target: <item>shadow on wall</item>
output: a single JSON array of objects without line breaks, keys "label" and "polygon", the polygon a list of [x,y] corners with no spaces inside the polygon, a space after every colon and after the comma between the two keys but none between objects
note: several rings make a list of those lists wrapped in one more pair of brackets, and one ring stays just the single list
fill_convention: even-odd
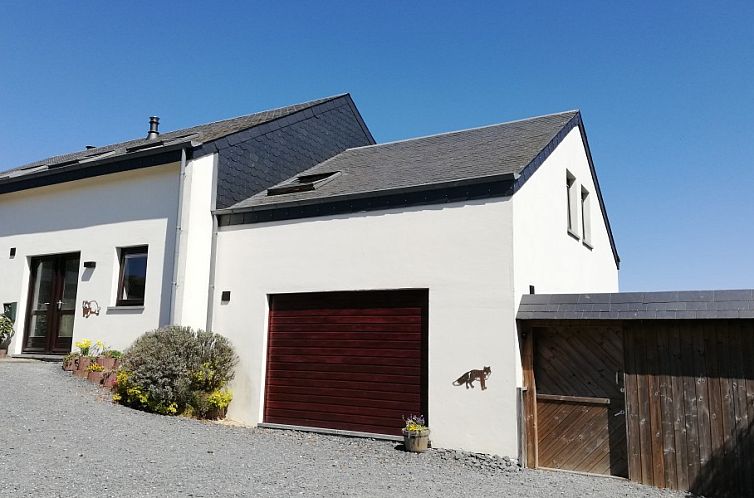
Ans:
[{"label": "shadow on wall", "polygon": [[688,496],[700,495],[710,497],[733,497],[754,496],[754,420],[752,420],[746,429],[736,431],[735,438],[732,434],[730,442],[714,452],[709,460],[701,466],[697,479],[693,483],[690,490],[693,494]]}]

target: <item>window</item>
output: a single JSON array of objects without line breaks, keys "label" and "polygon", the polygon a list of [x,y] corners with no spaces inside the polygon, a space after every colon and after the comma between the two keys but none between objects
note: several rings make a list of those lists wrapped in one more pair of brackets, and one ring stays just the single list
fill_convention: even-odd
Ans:
[{"label": "window", "polygon": [[575,177],[567,171],[566,176],[567,224],[567,229],[570,234],[578,238],[578,217],[575,191]]},{"label": "window", "polygon": [[137,246],[139,247],[120,248],[120,274],[118,284],[118,291],[116,303],[117,306],[142,306],[144,302],[147,262],[148,250],[148,246]]},{"label": "window", "polygon": [[340,172],[335,170],[334,172],[327,172],[311,174],[301,175],[289,181],[277,186],[272,187],[267,189],[267,196],[286,194],[296,192],[310,191],[320,187],[338,176]]},{"label": "window", "polygon": [[588,191],[582,187],[581,192],[581,208],[582,230],[582,240],[585,245],[591,248],[591,219],[590,196]]}]

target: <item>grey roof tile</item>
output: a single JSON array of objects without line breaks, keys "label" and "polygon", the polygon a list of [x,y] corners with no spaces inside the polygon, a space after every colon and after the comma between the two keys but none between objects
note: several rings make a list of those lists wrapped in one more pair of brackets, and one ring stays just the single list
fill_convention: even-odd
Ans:
[{"label": "grey roof tile", "polygon": [[[535,310],[530,303],[535,296],[526,295],[522,296],[518,318],[522,319],[521,311],[526,311],[526,319],[556,319],[556,316],[567,319],[717,319],[754,318],[754,292],[750,290],[721,290],[719,291],[697,291],[594,294],[537,295],[536,300],[550,303],[546,305],[537,305]],[[558,306],[557,311],[553,311],[553,307]]]},{"label": "grey roof tile", "polygon": [[[498,175],[520,173],[556,136],[570,122],[579,115],[578,110],[495,125],[390,143],[351,148],[301,173],[305,175],[330,172],[341,172],[337,178],[314,190],[270,196],[264,191],[233,205],[230,209],[241,209],[331,198],[340,196],[369,194],[411,187],[421,187],[458,181],[477,179]],[[294,176],[280,184],[293,181]]]},{"label": "grey roof tile", "polygon": [[328,103],[345,96],[344,94],[279,108],[173,131],[161,133],[156,140],[150,141],[143,137],[123,142],[51,157],[23,165],[0,173],[0,180],[19,177],[53,167],[64,169],[67,162],[75,167],[77,161],[108,153],[113,153],[109,157],[114,157],[127,154],[127,149],[159,142],[166,144],[183,140],[189,140],[202,143],[211,150],[216,150],[216,146],[207,144],[223,137],[279,119],[324,103]]}]

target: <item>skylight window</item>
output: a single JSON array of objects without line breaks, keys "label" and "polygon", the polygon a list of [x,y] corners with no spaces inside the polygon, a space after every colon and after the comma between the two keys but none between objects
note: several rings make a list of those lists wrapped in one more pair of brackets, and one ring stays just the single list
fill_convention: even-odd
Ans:
[{"label": "skylight window", "polygon": [[279,195],[297,192],[311,191],[320,187],[338,176],[339,171],[331,172],[301,175],[285,183],[268,189],[267,196]]}]

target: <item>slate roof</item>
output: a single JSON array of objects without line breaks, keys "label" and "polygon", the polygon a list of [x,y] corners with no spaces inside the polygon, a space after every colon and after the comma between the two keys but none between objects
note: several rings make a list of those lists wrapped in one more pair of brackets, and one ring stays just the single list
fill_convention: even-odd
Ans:
[{"label": "slate roof", "polygon": [[[522,172],[553,140],[562,129],[580,118],[579,111],[569,111],[490,126],[395,142],[349,149],[297,176],[334,172],[341,172],[338,176],[313,190],[272,196],[262,192],[231,206],[229,211],[293,203],[300,204],[326,199],[335,200],[340,197],[369,194],[388,193],[396,190],[471,180],[508,174],[513,178]],[[295,177],[278,184],[282,185],[295,179]]]},{"label": "slate roof", "polygon": [[523,295],[517,315],[517,319],[562,320],[603,319],[609,320],[642,319],[754,319],[754,290],[710,290],[706,291],[641,292],[583,294],[545,294]]},{"label": "slate roof", "polygon": [[[213,141],[234,133],[266,123],[341,97],[343,94],[233,118],[173,131],[161,133],[156,140],[148,140],[144,137],[132,140],[51,157],[37,161],[0,173],[0,182],[13,180],[33,174],[55,169],[62,171],[66,168],[78,167],[90,161],[95,162],[101,159],[111,159],[142,150],[151,150],[150,146],[154,146],[155,152],[167,147],[188,141],[194,146]],[[147,123],[145,119],[145,137]]]}]

